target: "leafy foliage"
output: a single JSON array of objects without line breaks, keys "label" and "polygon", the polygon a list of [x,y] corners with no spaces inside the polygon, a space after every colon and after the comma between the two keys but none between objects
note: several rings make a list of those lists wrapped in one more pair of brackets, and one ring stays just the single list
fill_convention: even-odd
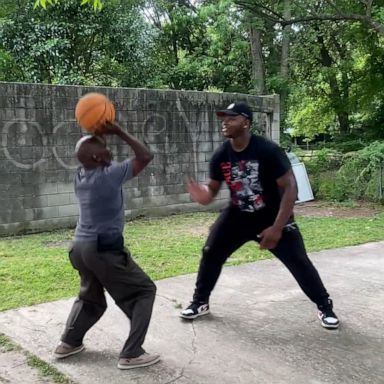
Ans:
[{"label": "leafy foliage", "polygon": [[[266,93],[279,93],[282,100],[281,126],[296,137],[308,142],[325,135],[335,141],[345,151],[358,149],[367,142],[384,138],[384,21],[383,0],[350,2],[346,0],[322,1],[296,0],[109,0],[3,0],[0,12],[0,79],[7,81],[27,81],[66,84],[81,84],[204,90],[251,93],[258,88],[254,78],[256,72],[266,85]],[[251,34],[257,29],[262,56],[257,58],[254,51],[256,38]],[[283,61],[283,48],[289,47],[288,61]]]},{"label": "leafy foliage", "polygon": [[[35,0],[34,8],[36,8],[40,6],[45,9],[46,9],[48,5],[52,5],[56,4],[60,2],[60,0]],[[103,8],[103,4],[101,0],[81,0],[81,5],[92,3],[93,5],[94,10],[99,10],[99,11]]]},{"label": "leafy foliage", "polygon": [[23,79],[22,70],[17,65],[11,55],[6,51],[2,49],[0,49],[0,81],[17,81]]},{"label": "leafy foliage", "polygon": [[310,179],[312,188],[316,197],[320,199],[340,201],[356,200],[379,201],[383,201],[384,184],[383,178],[384,170],[384,143],[376,141],[360,150],[354,152],[350,152],[343,155],[339,152],[333,150],[325,149],[315,152],[315,154],[306,164]]},{"label": "leafy foliage", "polygon": [[376,200],[381,197],[379,189],[380,175],[384,166],[384,143],[380,142],[373,142],[373,143],[359,151],[345,155],[344,163],[339,171],[339,176],[343,183],[345,189],[352,199],[360,199],[364,198],[370,200]]},{"label": "leafy foliage", "polygon": [[292,136],[303,136],[310,140],[314,139],[317,135],[331,131],[335,126],[335,117],[328,105],[328,101],[325,97],[321,98],[321,97],[302,96],[307,89],[303,87],[300,89],[295,89],[291,98],[291,103],[296,103],[294,108],[291,106],[288,117],[288,126],[293,129]]},{"label": "leafy foliage", "polygon": [[199,8],[195,8],[187,1],[158,1],[150,2],[153,9],[149,17],[153,26],[159,30],[156,40],[157,51],[155,61],[162,70],[155,73],[156,83],[161,83],[171,88],[182,89],[205,90],[213,87],[223,91],[247,92],[251,85],[249,73],[251,62],[247,37],[247,33],[241,19],[237,22],[239,13],[230,0],[222,0],[214,2],[204,2]]},{"label": "leafy foliage", "polygon": [[145,24],[143,19],[134,14],[135,3],[121,2],[117,1],[103,8],[101,12],[95,13],[89,8],[84,8],[75,0],[70,0],[65,2],[52,5],[46,10],[41,9],[33,10],[31,3],[22,7],[3,23],[0,29],[0,40],[3,47],[12,57],[17,66],[22,70],[22,76],[25,81],[68,84],[116,85],[139,86],[142,78],[148,75],[151,65],[150,56],[152,33],[149,27]]}]

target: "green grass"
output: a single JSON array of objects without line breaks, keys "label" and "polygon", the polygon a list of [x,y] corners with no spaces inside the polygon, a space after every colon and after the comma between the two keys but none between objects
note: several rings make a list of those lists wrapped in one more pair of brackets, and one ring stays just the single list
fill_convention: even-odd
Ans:
[{"label": "green grass", "polygon": [[[27,364],[31,367],[37,370],[40,376],[43,377],[49,378],[52,382],[60,384],[69,384],[74,383],[55,368],[40,359],[34,355],[30,353],[23,350],[7,336],[1,333],[0,334],[0,354],[10,352],[16,351],[24,355],[25,355]],[[1,376],[0,380],[1,382]]]},{"label": "green grass", "polygon": [[5,335],[1,333],[0,334],[0,353],[15,351],[21,350],[19,349],[21,348],[17,345],[9,338]]},{"label": "green grass", "polygon": [[[67,256],[67,246],[73,234],[73,229],[55,232],[0,239],[0,310],[4,310],[74,296],[78,294],[78,276],[69,263]],[[200,255],[209,227],[217,216],[217,213],[195,213],[179,215],[156,219],[142,219],[127,223],[125,231],[126,244],[139,265],[155,280],[173,276],[195,272],[198,266]],[[297,217],[308,251],[314,251],[364,243],[371,241],[384,240],[384,213],[370,218],[313,218]],[[248,243],[232,255],[227,265],[235,265],[270,257],[270,252],[260,251],[255,243]]]},{"label": "green grass", "polygon": [[41,377],[45,377],[51,379],[54,383],[63,384],[70,384],[74,383],[63,374],[55,368],[50,365],[37,357],[29,353],[26,353],[27,360],[27,364],[31,367],[37,369]]}]

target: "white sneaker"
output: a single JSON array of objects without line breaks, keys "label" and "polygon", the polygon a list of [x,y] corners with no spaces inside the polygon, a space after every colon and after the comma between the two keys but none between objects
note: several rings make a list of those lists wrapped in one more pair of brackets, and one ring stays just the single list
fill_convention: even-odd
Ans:
[{"label": "white sneaker", "polygon": [[321,321],[321,324],[324,328],[329,329],[336,329],[339,327],[339,323],[340,323],[336,315],[333,311],[333,305],[332,300],[329,299],[328,304],[327,306],[323,306],[319,307],[318,316]]},{"label": "white sneaker", "polygon": [[194,319],[200,316],[206,315],[210,312],[209,309],[209,304],[207,303],[201,303],[191,302],[191,303],[188,307],[181,311],[180,316],[181,317],[185,319]]}]

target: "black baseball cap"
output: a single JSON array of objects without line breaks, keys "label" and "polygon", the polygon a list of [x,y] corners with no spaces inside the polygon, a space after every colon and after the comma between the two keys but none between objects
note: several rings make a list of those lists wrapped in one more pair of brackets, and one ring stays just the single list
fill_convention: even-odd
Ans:
[{"label": "black baseball cap", "polygon": [[225,116],[234,116],[241,115],[245,117],[251,121],[252,122],[253,117],[253,113],[251,109],[246,102],[245,102],[239,101],[241,102],[236,102],[232,103],[225,109],[216,112],[216,115],[220,117]]}]

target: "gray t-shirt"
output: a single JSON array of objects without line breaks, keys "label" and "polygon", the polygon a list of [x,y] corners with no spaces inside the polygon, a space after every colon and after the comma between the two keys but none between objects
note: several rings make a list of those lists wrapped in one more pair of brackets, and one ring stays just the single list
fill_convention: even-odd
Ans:
[{"label": "gray t-shirt", "polygon": [[110,166],[106,167],[99,167],[91,170],[80,167],[76,175],[74,182],[76,196],[79,201],[80,214],[75,233],[75,240],[96,240],[98,234],[117,233],[122,233],[124,226],[124,203],[122,186],[125,182],[133,177],[133,169],[132,160],[129,159],[122,162],[112,162]]}]

